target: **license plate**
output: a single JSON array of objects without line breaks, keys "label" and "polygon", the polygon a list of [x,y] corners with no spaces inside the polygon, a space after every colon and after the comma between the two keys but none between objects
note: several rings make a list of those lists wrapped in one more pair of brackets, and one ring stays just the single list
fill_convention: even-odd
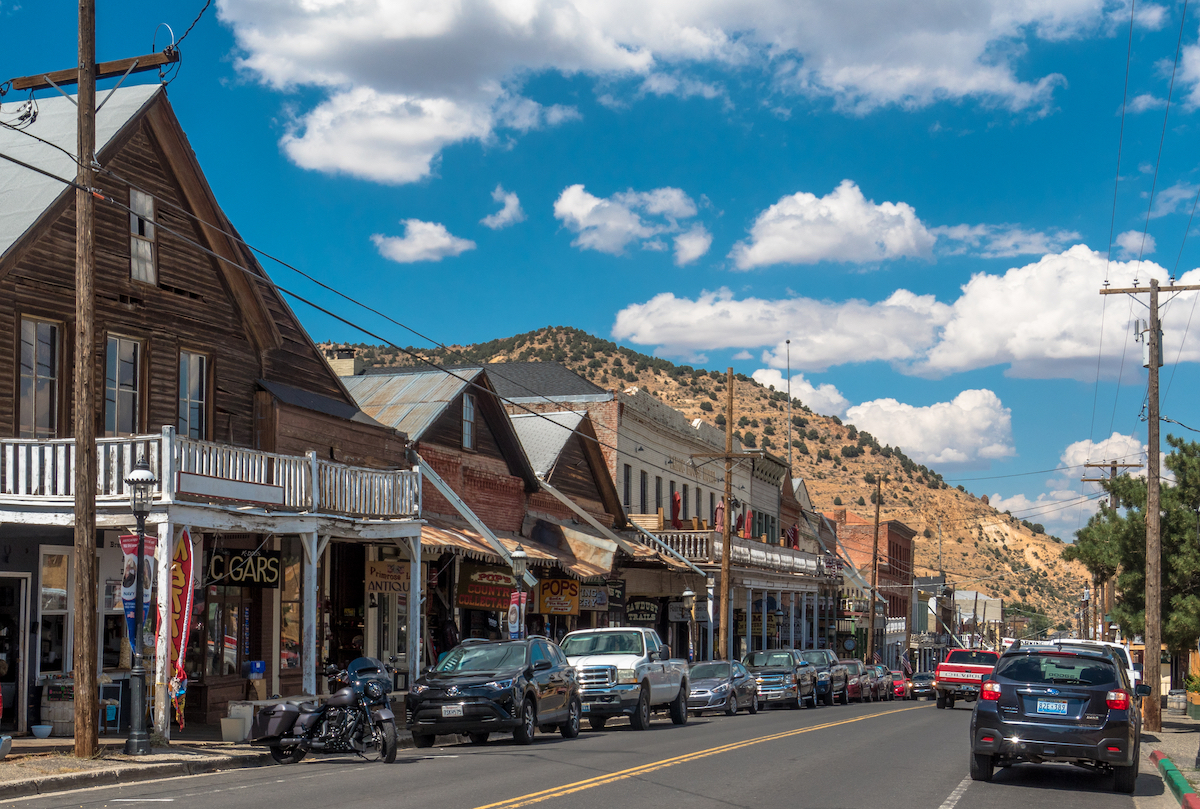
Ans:
[{"label": "license plate", "polygon": [[1063,701],[1045,700],[1039,699],[1037,702],[1037,713],[1064,716],[1067,714],[1067,702]]},{"label": "license plate", "polygon": [[462,705],[444,705],[441,710],[443,718],[456,717],[463,717],[464,713]]},{"label": "license plate", "polygon": [[583,713],[590,713],[590,703],[582,703],[581,708]]}]

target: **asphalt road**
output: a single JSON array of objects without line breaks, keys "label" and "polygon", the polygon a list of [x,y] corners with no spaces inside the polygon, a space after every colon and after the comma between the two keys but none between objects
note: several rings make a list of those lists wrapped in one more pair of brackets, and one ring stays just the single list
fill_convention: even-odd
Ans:
[{"label": "asphalt road", "polygon": [[575,740],[540,735],[532,746],[520,746],[503,737],[481,747],[467,744],[419,751],[403,748],[395,764],[365,763],[349,757],[309,758],[295,766],[274,766],[65,793],[0,804],[25,809],[168,807],[175,809],[298,809],[428,807],[440,809],[516,809],[522,807],[589,809],[636,807],[835,809],[873,807],[893,809],[1110,809],[1142,809],[1175,806],[1153,769],[1143,766],[1136,799],[1113,793],[1111,779],[1065,765],[1021,766],[999,771],[991,784],[967,780],[967,732],[970,710],[937,710],[931,702],[892,702],[801,710],[762,710],[757,716],[705,717],[680,728],[658,716],[648,732],[636,732],[623,723],[598,732],[586,730]]}]

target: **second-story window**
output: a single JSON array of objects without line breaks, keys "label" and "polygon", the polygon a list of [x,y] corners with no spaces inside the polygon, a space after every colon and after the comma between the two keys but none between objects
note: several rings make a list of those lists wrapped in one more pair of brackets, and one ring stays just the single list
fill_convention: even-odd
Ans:
[{"label": "second-story window", "polygon": [[59,327],[51,323],[21,318],[19,418],[19,438],[57,438],[58,428]]},{"label": "second-story window", "polygon": [[644,471],[640,471],[640,508],[639,513],[643,514],[648,513],[647,509],[648,501],[648,473]]},{"label": "second-story window", "polygon": [[474,394],[466,393],[463,396],[462,427],[462,448],[471,450],[475,449],[475,423],[476,415]]},{"label": "second-story window", "polygon": [[655,511],[663,509],[663,480],[661,476],[656,476],[655,481]]},{"label": "second-story window", "polygon": [[681,515],[684,520],[689,519],[689,488],[688,484],[682,484],[682,510]]},{"label": "second-story window", "polygon": [[623,485],[623,505],[627,511],[631,508],[632,481],[632,466],[626,463],[623,467],[624,474]]},{"label": "second-story window", "polygon": [[109,336],[107,342],[105,392],[105,436],[132,435],[139,429],[139,411],[141,384],[141,342],[129,338]]},{"label": "second-story window", "polygon": [[130,223],[131,279],[151,284],[157,284],[155,253],[154,200],[150,195],[130,189]]},{"label": "second-story window", "polygon": [[202,440],[208,438],[208,403],[209,397],[208,386],[209,358],[202,354],[181,351],[179,367],[179,390],[177,431],[180,436]]}]

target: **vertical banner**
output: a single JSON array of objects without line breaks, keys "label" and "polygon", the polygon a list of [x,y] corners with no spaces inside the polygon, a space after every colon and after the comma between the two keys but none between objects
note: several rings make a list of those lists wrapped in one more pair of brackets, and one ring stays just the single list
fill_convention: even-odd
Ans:
[{"label": "vertical banner", "polygon": [[[127,622],[128,638],[135,655],[139,650],[137,643],[142,642],[138,637],[141,627],[135,627],[136,605],[138,535],[123,535],[118,538],[124,555],[122,585],[121,595]],[[153,570],[153,559],[157,543],[157,536],[145,536],[143,550],[144,559],[141,573],[143,584],[143,619],[149,618],[152,586],[154,581]]]},{"label": "vertical banner", "polygon": [[510,598],[510,603],[507,618],[508,630],[510,639],[517,639],[523,637],[527,599],[527,593],[512,591]]},{"label": "vertical banner", "polygon": [[163,619],[160,615],[159,632],[163,631],[163,627],[169,627],[171,633],[168,646],[170,652],[168,694],[175,709],[176,719],[181,730],[184,726],[184,705],[187,686],[187,678],[184,667],[190,629],[194,594],[194,570],[192,545],[189,533],[185,528],[182,533],[172,561],[170,583],[170,615]]}]

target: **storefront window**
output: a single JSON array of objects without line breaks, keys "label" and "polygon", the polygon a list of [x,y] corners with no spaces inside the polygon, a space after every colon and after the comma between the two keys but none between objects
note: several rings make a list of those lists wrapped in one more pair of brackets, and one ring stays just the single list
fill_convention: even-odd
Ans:
[{"label": "storefront window", "polygon": [[205,675],[220,676],[240,674],[238,650],[241,644],[242,609],[241,588],[216,585],[210,585],[208,589],[206,624],[206,662],[204,671]]},{"label": "storefront window", "polygon": [[302,627],[301,594],[303,552],[299,538],[290,537],[282,539],[281,546],[282,552],[281,561],[282,572],[280,626],[280,670],[299,668],[301,663],[301,637]]},{"label": "storefront window", "polygon": [[39,672],[44,673],[61,673],[68,670],[69,628],[70,555],[66,553],[42,553],[40,601],[41,618],[40,626]]}]

